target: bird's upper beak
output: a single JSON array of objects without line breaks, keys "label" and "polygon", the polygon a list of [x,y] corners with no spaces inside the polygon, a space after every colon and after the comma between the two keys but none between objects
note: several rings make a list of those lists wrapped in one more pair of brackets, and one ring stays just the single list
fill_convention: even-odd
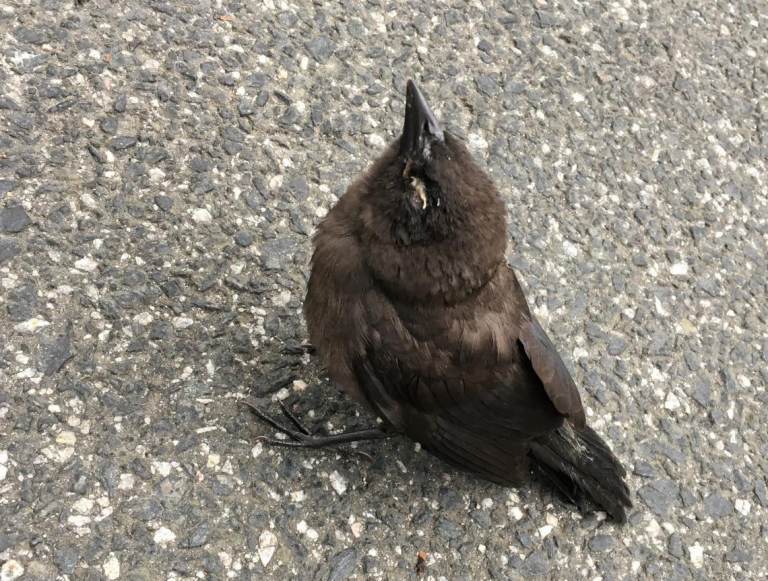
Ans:
[{"label": "bird's upper beak", "polygon": [[443,131],[421,92],[412,80],[407,81],[405,119],[400,145],[400,155],[414,161],[422,161],[429,158],[431,145],[435,142],[442,142],[444,138]]}]

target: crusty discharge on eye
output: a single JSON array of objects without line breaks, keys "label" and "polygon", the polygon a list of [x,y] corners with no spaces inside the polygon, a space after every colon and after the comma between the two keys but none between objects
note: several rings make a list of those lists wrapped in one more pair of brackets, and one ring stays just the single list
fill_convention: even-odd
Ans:
[{"label": "crusty discharge on eye", "polygon": [[411,185],[418,197],[421,201],[422,205],[422,210],[426,209],[428,202],[427,194],[425,188],[424,182],[416,177],[411,177]]}]

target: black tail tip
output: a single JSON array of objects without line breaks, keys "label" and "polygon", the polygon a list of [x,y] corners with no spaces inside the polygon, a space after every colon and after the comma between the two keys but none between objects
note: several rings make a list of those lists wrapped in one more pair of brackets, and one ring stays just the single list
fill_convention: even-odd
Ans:
[{"label": "black tail tip", "polygon": [[625,480],[626,471],[607,445],[594,430],[588,427],[576,429],[566,424],[560,428],[532,442],[531,449],[535,469],[567,501],[576,505],[582,514],[599,510],[605,511],[614,521],[621,524],[626,523],[628,510],[633,507],[629,489]]},{"label": "black tail tip", "polygon": [[605,480],[611,481],[603,490],[594,483],[590,486],[581,479],[577,482],[562,472],[543,463],[533,463],[534,474],[540,482],[552,490],[556,496],[568,505],[575,506],[579,513],[586,516],[599,512],[605,512],[611,520],[620,525],[627,524],[627,514],[633,507],[628,487],[619,474],[614,474]]}]

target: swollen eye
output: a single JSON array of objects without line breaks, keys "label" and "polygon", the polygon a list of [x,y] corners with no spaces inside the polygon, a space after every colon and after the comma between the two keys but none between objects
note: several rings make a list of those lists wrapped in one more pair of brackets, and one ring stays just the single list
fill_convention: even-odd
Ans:
[{"label": "swollen eye", "polygon": [[411,180],[412,195],[411,202],[414,207],[418,209],[425,210],[428,205],[428,194],[424,183],[419,177],[412,177]]}]

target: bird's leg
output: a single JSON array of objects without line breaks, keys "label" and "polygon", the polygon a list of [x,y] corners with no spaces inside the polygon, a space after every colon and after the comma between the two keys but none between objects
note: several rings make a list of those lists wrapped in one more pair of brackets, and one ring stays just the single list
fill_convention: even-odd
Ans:
[{"label": "bird's leg", "polygon": [[311,355],[315,354],[316,350],[315,346],[309,343],[302,343],[300,344],[295,344],[289,345],[283,348],[283,353],[289,355],[302,355],[307,354]]},{"label": "bird's leg", "polygon": [[385,432],[377,427],[350,431],[337,434],[323,435],[313,435],[290,410],[281,402],[281,407],[284,414],[297,429],[287,428],[261,409],[255,402],[248,400],[239,400],[242,404],[247,406],[256,416],[280,432],[288,436],[291,440],[283,440],[261,437],[260,440],[272,445],[302,448],[320,448],[359,441],[391,438],[394,434]]}]

